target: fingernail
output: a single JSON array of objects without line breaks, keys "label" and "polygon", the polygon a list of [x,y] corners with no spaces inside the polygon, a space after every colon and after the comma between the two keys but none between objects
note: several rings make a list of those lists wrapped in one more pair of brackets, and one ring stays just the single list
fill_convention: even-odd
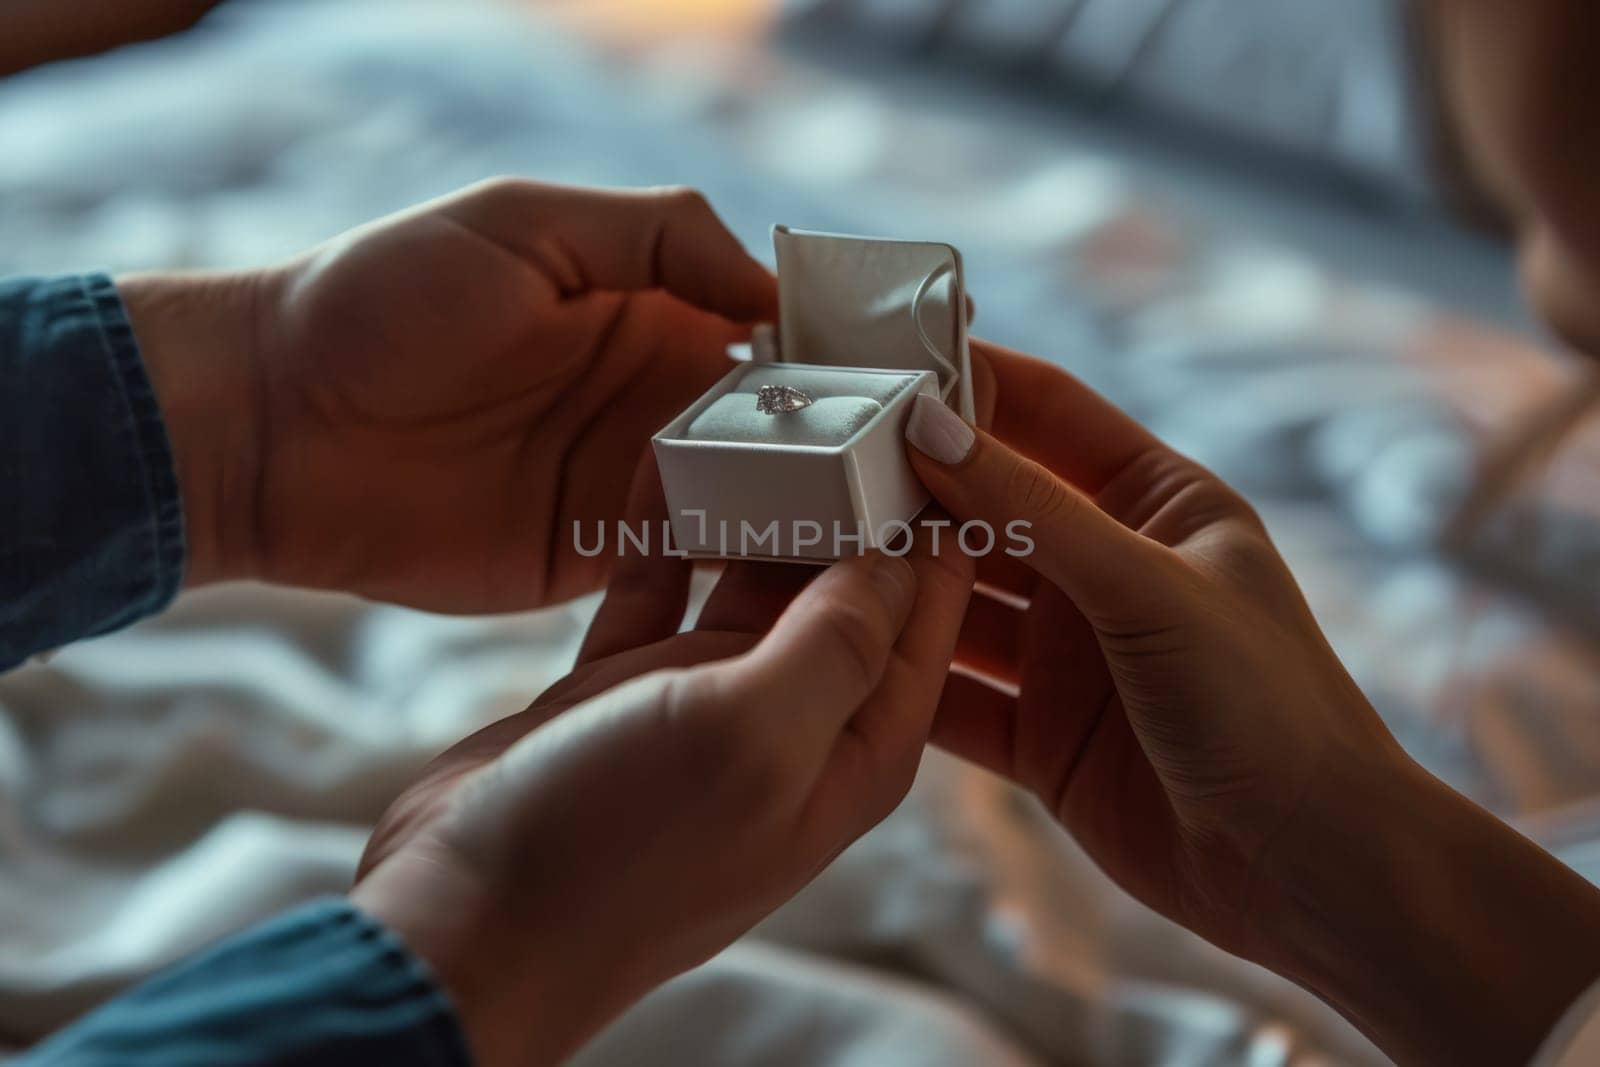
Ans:
[{"label": "fingernail", "polygon": [[903,558],[880,553],[873,563],[871,577],[883,593],[885,602],[897,610],[908,609],[914,597],[916,584],[916,574],[910,564]]},{"label": "fingernail", "polygon": [[948,465],[961,463],[971,451],[975,438],[975,431],[941,400],[927,394],[918,394],[906,430],[906,437],[914,447],[936,461]]},{"label": "fingernail", "polygon": [[753,327],[750,345],[753,363],[770,363],[777,362],[779,358],[778,339],[775,327],[770,323],[758,323]]}]

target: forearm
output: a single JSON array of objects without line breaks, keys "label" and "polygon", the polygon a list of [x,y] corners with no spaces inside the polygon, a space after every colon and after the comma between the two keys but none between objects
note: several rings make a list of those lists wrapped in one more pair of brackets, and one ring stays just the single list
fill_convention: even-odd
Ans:
[{"label": "forearm", "polygon": [[1264,963],[1322,995],[1399,1063],[1525,1064],[1564,1012],[1600,974],[1600,891],[1544,851],[1401,756],[1391,760],[1364,762],[1319,792],[1296,825],[1307,828],[1306,839],[1277,850],[1260,898],[1265,904]]}]

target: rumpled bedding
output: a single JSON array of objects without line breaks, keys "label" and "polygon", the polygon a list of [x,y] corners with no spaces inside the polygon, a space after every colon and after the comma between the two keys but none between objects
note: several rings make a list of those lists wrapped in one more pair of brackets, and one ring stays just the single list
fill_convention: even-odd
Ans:
[{"label": "rumpled bedding", "polygon": [[[1261,181],[1249,165],[1194,158],[1024,94],[905,62],[853,66],[834,56],[757,41],[593,45],[524,10],[444,2],[281,1],[228,6],[194,35],[0,84],[0,271],[252,264],[287,255],[355,223],[497,172],[592,183],[700,185],[751,247],[765,249],[769,224],[947,239],[963,248],[984,334],[1065,364],[1245,489],[1262,511],[1338,650],[1400,738],[1427,766],[1526,829],[1591,878],[1600,878],[1600,665],[1593,588],[1600,523],[1593,483],[1600,428],[1585,426],[1549,470],[1523,484],[1457,554],[1439,541],[1489,448],[1575,382],[1577,372],[1517,316],[1505,252],[1390,205],[1314,196]],[[305,897],[346,888],[369,825],[426,759],[469,730],[523,705],[566,670],[593,602],[503,619],[448,619],[331,596],[236,585],[186,596],[169,615],[0,678],[0,1041],[19,1048],[166,962]],[[979,771],[931,753],[907,803],[748,939],[648,998],[579,1056],[584,1066],[647,1063],[844,1065],[1010,1063],[1298,1064],[1382,1061],[1367,1042],[1306,993],[1221,953],[1124,898],[1027,798]]]},{"label": "rumpled bedding", "polygon": [[1402,195],[1431,200],[1437,194],[1429,104],[1414,62],[1409,0],[968,0],[785,0],[791,22],[802,29],[815,25],[825,39],[864,38],[882,51],[925,55],[953,72],[976,67],[997,75],[1012,74],[1036,87],[1125,121],[1141,117],[1161,120],[1167,135],[1184,132],[1205,142],[1225,139],[1307,162],[1343,179],[1381,184]]}]

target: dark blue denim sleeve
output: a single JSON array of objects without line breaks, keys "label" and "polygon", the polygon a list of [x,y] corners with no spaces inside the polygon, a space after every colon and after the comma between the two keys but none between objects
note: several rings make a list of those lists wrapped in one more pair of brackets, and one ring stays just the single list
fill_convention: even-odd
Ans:
[{"label": "dark blue denim sleeve", "polygon": [[471,1061],[448,1002],[418,962],[387,930],[343,899],[321,900],[269,921],[167,971],[106,1004],[14,1062],[17,1067],[234,1067],[271,1064],[287,1067],[331,1067],[367,1063],[414,1067],[463,1067]]},{"label": "dark blue denim sleeve", "polygon": [[182,511],[172,454],[157,402],[115,286],[105,275],[0,280],[0,672],[36,653],[127,625],[166,606],[179,588],[184,562]]}]

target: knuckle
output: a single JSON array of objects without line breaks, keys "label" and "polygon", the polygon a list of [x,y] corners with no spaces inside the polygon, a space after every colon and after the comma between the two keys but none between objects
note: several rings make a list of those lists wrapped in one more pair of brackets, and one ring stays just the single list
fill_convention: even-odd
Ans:
[{"label": "knuckle", "polygon": [[1006,492],[1008,501],[1024,515],[1048,518],[1057,516],[1072,504],[1073,498],[1062,483],[1048,470],[1034,461],[1026,460],[1015,465],[1008,475]]},{"label": "knuckle", "polygon": [[1102,497],[1136,529],[1154,521],[1175,524],[1181,532],[1237,520],[1264,529],[1254,509],[1242,495],[1204,466],[1186,457],[1160,449],[1154,449],[1129,462],[1102,490]]},{"label": "knuckle", "polygon": [[1184,514],[1191,522],[1206,525],[1236,522],[1264,531],[1264,526],[1256,510],[1239,492],[1204,469],[1196,466],[1188,475],[1186,484],[1174,493],[1174,500],[1181,502]]},{"label": "knuckle", "polygon": [[1265,522],[1256,507],[1234,489],[1228,490],[1234,500],[1232,504],[1234,516],[1240,521],[1264,536],[1268,533]]},{"label": "knuckle", "polygon": [[502,200],[516,197],[525,193],[531,189],[533,184],[526,179],[510,175],[498,175],[481,180],[469,189],[472,196],[490,200]]},{"label": "knuckle", "polygon": [[1224,528],[1225,537],[1217,553],[1217,563],[1244,589],[1270,589],[1286,580],[1292,582],[1282,558],[1268,539],[1249,527]]},{"label": "knuckle", "polygon": [[773,806],[786,787],[780,748],[773,737],[757,729],[753,710],[732,694],[713,669],[680,671],[666,682],[663,704],[680,769],[687,781],[704,783],[716,792],[721,802],[760,810]]},{"label": "knuckle", "polygon": [[709,215],[712,209],[709,200],[704,193],[695,187],[684,185],[674,185],[660,188],[655,194],[686,214],[697,215]]},{"label": "knuckle", "polygon": [[1230,485],[1206,471],[1202,482],[1211,508],[1221,518],[1237,519],[1259,525],[1261,519],[1252,504],[1239,492]]}]

